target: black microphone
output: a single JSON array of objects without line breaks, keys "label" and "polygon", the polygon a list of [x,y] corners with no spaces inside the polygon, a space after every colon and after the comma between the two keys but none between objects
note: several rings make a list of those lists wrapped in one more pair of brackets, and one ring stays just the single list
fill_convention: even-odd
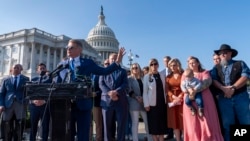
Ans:
[{"label": "black microphone", "polygon": [[53,78],[59,74],[59,72],[65,69],[68,69],[69,68],[69,64],[63,64],[65,65],[61,64],[57,67],[57,68],[50,73],[49,76]]},{"label": "black microphone", "polygon": [[69,64],[65,64],[63,67],[63,69],[68,69],[69,68]]},{"label": "black microphone", "polygon": [[50,78],[51,77],[54,77],[57,72],[58,74],[59,70],[61,71],[64,65],[63,64],[59,64],[61,65],[58,65],[56,69],[49,73]]},{"label": "black microphone", "polygon": [[43,77],[46,73],[46,71],[41,71],[40,74],[39,85],[42,81]]}]

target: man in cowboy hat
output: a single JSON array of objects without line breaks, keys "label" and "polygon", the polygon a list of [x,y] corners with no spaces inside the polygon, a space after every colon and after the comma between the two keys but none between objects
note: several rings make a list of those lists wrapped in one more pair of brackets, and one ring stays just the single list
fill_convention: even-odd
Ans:
[{"label": "man in cowboy hat", "polygon": [[239,124],[250,124],[250,118],[249,99],[247,91],[247,86],[246,84],[248,79],[249,69],[245,62],[241,61],[242,60],[237,61],[232,59],[233,57],[237,56],[238,52],[237,50],[233,49],[227,44],[222,44],[219,50],[213,51],[220,56],[221,64],[215,65],[211,73],[214,85],[222,91],[218,97],[218,102],[219,110],[221,114],[224,131],[224,137],[225,141],[230,141],[230,125],[236,124],[236,117]]}]

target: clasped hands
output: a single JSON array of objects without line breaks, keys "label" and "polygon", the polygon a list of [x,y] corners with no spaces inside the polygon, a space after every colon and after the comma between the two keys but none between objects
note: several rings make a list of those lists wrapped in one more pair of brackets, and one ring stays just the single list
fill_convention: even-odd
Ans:
[{"label": "clasped hands", "polygon": [[235,91],[235,89],[233,89],[233,86],[222,86],[222,90],[224,93],[224,97],[227,98],[231,98]]},{"label": "clasped hands", "polygon": [[176,105],[182,104],[180,103],[184,100],[183,99],[177,96],[173,95],[172,96],[173,101],[172,102]]},{"label": "clasped hands", "polygon": [[143,103],[143,98],[140,96],[136,96],[137,101],[141,104]]},{"label": "clasped hands", "polygon": [[108,92],[109,97],[110,95],[111,100],[116,101],[118,100],[118,92],[116,90],[112,90]]}]

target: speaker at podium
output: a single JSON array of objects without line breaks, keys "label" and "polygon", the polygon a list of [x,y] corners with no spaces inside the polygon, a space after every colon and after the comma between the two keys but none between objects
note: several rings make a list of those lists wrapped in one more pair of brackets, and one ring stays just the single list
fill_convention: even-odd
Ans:
[{"label": "speaker at podium", "polygon": [[47,101],[49,105],[48,107],[50,111],[52,119],[52,141],[69,141],[71,137],[71,126],[70,128],[71,122],[70,124],[71,118],[71,111],[72,101],[79,99],[86,98],[90,98],[95,96],[95,95],[92,91],[92,84],[87,82],[75,82],[71,83],[50,83],[52,84],[44,83],[39,84],[27,83],[26,86],[26,98],[31,100],[36,99],[42,99]]}]

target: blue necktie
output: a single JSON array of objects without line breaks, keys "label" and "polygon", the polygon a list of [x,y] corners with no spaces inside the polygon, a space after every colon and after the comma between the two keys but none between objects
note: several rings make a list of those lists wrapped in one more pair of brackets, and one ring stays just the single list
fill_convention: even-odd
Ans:
[{"label": "blue necktie", "polygon": [[71,75],[71,80],[75,80],[75,70],[74,63],[74,59],[72,59],[70,63]]},{"label": "blue necktie", "polygon": [[13,83],[15,91],[17,88],[17,76],[15,76],[14,79],[14,83]]}]

